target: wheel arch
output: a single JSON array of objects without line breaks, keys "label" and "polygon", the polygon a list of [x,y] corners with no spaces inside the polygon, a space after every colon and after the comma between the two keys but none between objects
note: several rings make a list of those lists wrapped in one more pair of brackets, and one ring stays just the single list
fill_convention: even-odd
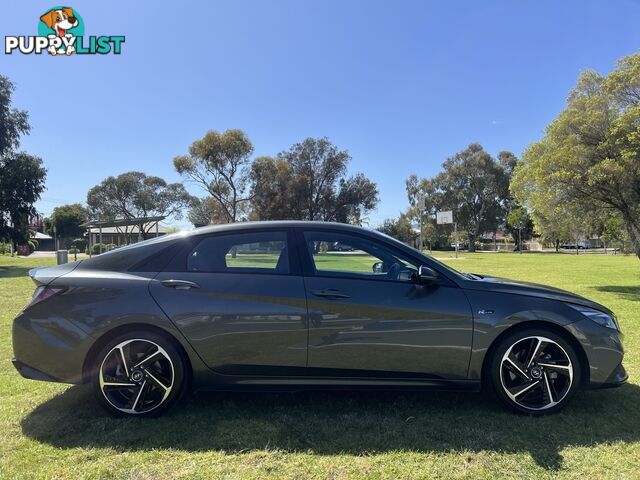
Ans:
[{"label": "wheel arch", "polygon": [[99,337],[95,341],[87,353],[84,360],[82,368],[82,379],[83,383],[89,383],[92,379],[94,373],[92,370],[98,354],[110,340],[122,334],[136,330],[142,330],[155,333],[163,337],[174,345],[182,356],[185,363],[187,381],[190,386],[193,376],[193,366],[190,358],[186,350],[179,340],[170,332],[160,327],[145,323],[130,323],[118,326],[104,333]]},{"label": "wheel arch", "polygon": [[503,339],[517,331],[532,328],[539,328],[546,329],[560,336],[572,346],[578,356],[580,363],[580,386],[583,387],[589,384],[590,380],[590,370],[588,358],[583,347],[576,337],[564,328],[556,323],[539,320],[533,320],[516,324],[511,326],[499,334],[491,343],[483,359],[481,374],[482,384],[487,386],[490,373],[490,367],[491,359],[495,351]]}]

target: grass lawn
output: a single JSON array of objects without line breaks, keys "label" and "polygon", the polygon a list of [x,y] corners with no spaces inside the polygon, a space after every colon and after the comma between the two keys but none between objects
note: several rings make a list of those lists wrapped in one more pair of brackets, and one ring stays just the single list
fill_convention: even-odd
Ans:
[{"label": "grass lawn", "polygon": [[534,419],[509,413],[480,394],[420,393],[197,394],[184,406],[159,419],[112,419],[96,404],[87,388],[23,380],[11,366],[11,321],[33,293],[32,282],[25,275],[28,268],[54,263],[54,259],[17,259],[0,256],[0,478],[240,478],[471,478],[522,477],[549,478],[638,478],[640,470],[640,314],[640,262],[634,257],[594,255],[463,253],[458,260],[445,253],[434,255],[458,269],[549,284],[579,293],[606,305],[616,312],[626,336],[626,361],[631,383],[616,390],[581,392],[563,413]]}]

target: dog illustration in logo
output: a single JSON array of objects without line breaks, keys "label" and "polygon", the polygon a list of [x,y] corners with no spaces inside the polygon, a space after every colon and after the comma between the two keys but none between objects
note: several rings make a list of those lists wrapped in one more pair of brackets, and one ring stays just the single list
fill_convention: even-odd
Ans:
[{"label": "dog illustration in logo", "polygon": [[[79,21],[75,16],[72,8],[68,7],[63,7],[59,9],[54,9],[49,11],[40,17],[40,20],[55,32],[55,36],[54,34],[49,35],[49,38],[53,38],[57,37],[64,38],[70,38],[74,36],[66,31],[79,25]],[[70,55],[75,53],[75,49],[72,45],[64,49],[56,50],[55,46],[50,46],[48,51],[51,55],[62,54]]]}]

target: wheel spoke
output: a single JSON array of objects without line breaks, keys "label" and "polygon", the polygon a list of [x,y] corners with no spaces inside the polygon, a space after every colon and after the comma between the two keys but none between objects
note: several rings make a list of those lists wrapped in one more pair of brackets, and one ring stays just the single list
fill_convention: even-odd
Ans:
[{"label": "wheel spoke", "polygon": [[124,367],[125,372],[127,377],[130,375],[127,363],[122,346],[120,346],[118,347],[120,354],[122,363]]},{"label": "wheel spoke", "polygon": [[517,373],[525,379],[530,381],[530,378],[511,358],[507,357],[506,360],[507,364]]},{"label": "wheel spoke", "polygon": [[554,364],[546,363],[538,363],[538,365],[544,367],[552,369],[557,369],[565,371],[570,371],[571,367],[570,366]]},{"label": "wheel spoke", "polygon": [[511,395],[514,399],[517,397],[530,390],[534,387],[536,386],[541,382],[538,380],[535,381],[530,383],[523,387],[522,385],[508,390]]},{"label": "wheel spoke", "polygon": [[146,379],[141,385],[139,390],[137,394],[134,402],[131,408],[131,410],[135,412],[142,393],[146,385]]},{"label": "wheel spoke", "polygon": [[147,369],[143,367],[143,369],[148,376],[160,387],[165,391],[169,389],[170,387],[166,385],[162,382]]},{"label": "wheel spoke", "polygon": [[556,403],[553,397],[551,386],[546,372],[544,372],[543,375],[544,379],[545,389],[549,399],[549,403],[554,404]]},{"label": "wheel spoke", "polygon": [[160,350],[156,350],[154,353],[148,356],[134,365],[134,369],[141,366],[142,365],[147,362],[151,359],[160,354],[161,354]]},{"label": "wheel spoke", "polygon": [[537,337],[535,337],[535,338],[537,342],[533,352],[530,357],[527,363],[526,368],[529,368],[533,362],[539,350],[542,343],[541,339]]},{"label": "wheel spoke", "polygon": [[102,382],[102,386],[105,387],[126,388],[130,388],[138,386],[136,385],[138,384],[134,383],[114,382]]}]

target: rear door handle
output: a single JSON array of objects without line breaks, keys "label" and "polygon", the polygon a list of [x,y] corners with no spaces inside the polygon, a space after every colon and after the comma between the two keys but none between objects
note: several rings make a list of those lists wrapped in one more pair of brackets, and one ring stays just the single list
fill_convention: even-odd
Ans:
[{"label": "rear door handle", "polygon": [[192,288],[199,288],[198,284],[190,281],[173,279],[168,279],[170,280],[165,280],[161,282],[163,286],[176,289],[177,290],[188,290]]},{"label": "rear door handle", "polygon": [[334,289],[327,289],[325,290],[313,290],[311,293],[316,296],[322,297],[333,298],[351,298],[350,295],[343,293],[338,290]]}]

